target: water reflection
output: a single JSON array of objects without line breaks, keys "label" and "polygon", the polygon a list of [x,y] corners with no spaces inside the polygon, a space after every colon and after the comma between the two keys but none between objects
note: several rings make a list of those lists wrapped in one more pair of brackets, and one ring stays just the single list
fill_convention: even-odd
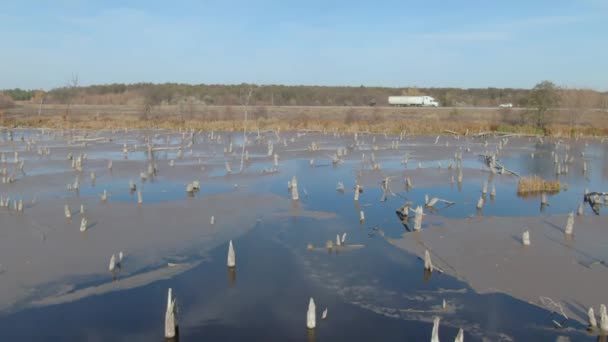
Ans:
[{"label": "water reflection", "polygon": [[307,329],[307,342],[315,342],[316,340],[316,330],[314,329]]},{"label": "water reflection", "polygon": [[229,286],[232,287],[234,287],[236,282],[236,267],[228,267],[227,270]]},{"label": "water reflection", "polygon": [[424,282],[427,283],[430,281],[431,277],[433,272],[432,271],[428,269],[424,269],[423,278]]}]

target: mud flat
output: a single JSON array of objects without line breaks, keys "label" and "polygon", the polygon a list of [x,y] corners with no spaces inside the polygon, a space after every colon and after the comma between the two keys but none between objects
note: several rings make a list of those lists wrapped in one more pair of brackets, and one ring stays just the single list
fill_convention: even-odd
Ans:
[{"label": "mud flat", "polygon": [[[564,312],[569,317],[585,323],[589,306],[596,308],[606,301],[605,285],[608,281],[608,250],[606,242],[606,218],[599,216],[576,217],[574,235],[570,237],[564,235],[566,216],[547,217],[476,217],[468,219],[450,219],[435,217],[429,218],[429,226],[421,231],[404,234],[401,239],[388,239],[391,244],[423,257],[426,248],[431,252],[433,263],[447,273],[465,281],[479,293],[502,292],[550,310],[560,311],[556,304],[561,303]],[[530,231],[531,246],[522,246],[521,237],[526,229]]]},{"label": "mud flat", "polygon": [[[113,279],[107,269],[110,256],[122,251],[126,254],[119,277],[126,277],[150,268],[167,267],[168,262],[179,263],[183,256],[195,254],[202,258],[205,252],[226,241],[238,237],[253,227],[263,215],[257,214],[264,208],[274,208],[278,211],[287,209],[289,205],[276,196],[269,195],[259,196],[253,199],[242,193],[230,193],[210,196],[197,201],[176,201],[167,203],[138,205],[134,203],[103,203],[99,200],[84,201],[90,226],[84,233],[79,232],[80,215],[75,213],[70,221],[63,218],[63,202],[57,203],[40,202],[25,210],[27,215],[2,215],[2,237],[0,241],[0,259],[2,263],[2,288],[0,292],[0,308],[6,309],[16,304],[27,304],[31,300],[44,304],[40,297],[62,292],[61,288],[84,281],[89,282],[95,279]],[[213,214],[218,222],[210,226],[210,218]],[[249,210],[236,210],[246,206]]]}]

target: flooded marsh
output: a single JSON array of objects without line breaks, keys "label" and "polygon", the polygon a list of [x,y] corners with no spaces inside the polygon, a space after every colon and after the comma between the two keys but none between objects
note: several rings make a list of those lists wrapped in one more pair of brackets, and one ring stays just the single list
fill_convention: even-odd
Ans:
[{"label": "flooded marsh", "polygon": [[[441,340],[452,341],[462,328],[465,341],[595,341],[604,338],[600,305],[607,302],[603,286],[608,280],[608,236],[604,193],[608,188],[608,141],[590,138],[570,139],[491,135],[453,135],[429,136],[301,131],[255,131],[247,133],[209,131],[12,129],[0,132],[0,197],[0,271],[0,331],[7,340],[44,341],[160,341],[176,327],[174,340],[353,341],[430,341],[435,317],[440,317],[438,334]],[[519,177],[533,175],[561,183],[559,191],[520,196],[517,191]],[[587,329],[589,307],[597,313],[597,328]],[[310,324],[309,298],[314,298],[314,328]],[[426,251],[433,263],[433,272],[424,269]],[[527,230],[529,243],[521,241]]]}]

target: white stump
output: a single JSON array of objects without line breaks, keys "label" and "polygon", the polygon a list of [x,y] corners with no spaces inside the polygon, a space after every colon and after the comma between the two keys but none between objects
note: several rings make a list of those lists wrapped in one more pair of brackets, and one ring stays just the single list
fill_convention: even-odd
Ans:
[{"label": "white stump", "polygon": [[424,266],[425,270],[428,270],[432,272],[434,267],[432,263],[430,254],[428,250],[425,250],[424,262]]},{"label": "white stump", "polygon": [[432,334],[431,338],[431,342],[440,342],[439,339],[439,333],[438,335],[439,327],[440,317],[435,317],[433,323]]},{"label": "white stump", "polygon": [[177,326],[176,307],[176,300],[172,296],[172,289],[169,287],[168,292],[167,305],[165,315],[165,338],[174,338],[176,335]]},{"label": "white stump", "polygon": [[607,307],[603,304],[601,304],[600,307],[600,328],[603,333],[607,333],[608,331],[608,316],[606,308]]},{"label": "white stump", "polygon": [[295,201],[299,200],[299,194],[297,186],[293,186],[293,184],[292,183],[292,187],[291,191],[292,195],[292,200]]},{"label": "white stump", "polygon": [[87,230],[87,225],[88,223],[86,218],[84,216],[81,220],[80,229],[81,232],[83,232]]},{"label": "white stump", "polygon": [[422,206],[418,206],[415,210],[414,223],[414,230],[419,231],[421,228],[422,223],[423,211]]},{"label": "white stump", "polygon": [[316,326],[316,306],[313,298],[311,297],[309,302],[307,314],[307,328],[310,329],[314,329]]},{"label": "white stump", "polygon": [[480,197],[477,203],[476,208],[479,210],[481,210],[484,204],[484,200],[483,197]]},{"label": "white stump", "polygon": [[522,242],[524,246],[529,246],[530,244],[530,235],[529,231],[525,231],[522,235]]},{"label": "white stump", "polygon": [[572,212],[568,214],[568,218],[567,218],[565,230],[565,234],[570,235],[574,234],[573,233],[574,218],[574,214]]},{"label": "white stump", "polygon": [[547,206],[548,202],[546,195],[543,193],[541,196],[541,205],[545,206],[546,204]]},{"label": "white stump", "polygon": [[590,307],[588,311],[588,317],[589,323],[588,327],[591,329],[593,329],[597,328],[597,323],[594,311],[592,307]]},{"label": "white stump", "polygon": [[235,253],[233,245],[232,240],[230,240],[229,245],[227,259],[227,266],[230,268],[232,268],[236,266],[236,260]]},{"label": "white stump", "polygon": [[454,342],[464,342],[464,335],[463,330],[464,329],[460,328],[455,338]]},{"label": "white stump", "polygon": [[112,254],[109,264],[108,269],[110,272],[114,272],[114,271],[116,267],[116,258],[114,254]]}]

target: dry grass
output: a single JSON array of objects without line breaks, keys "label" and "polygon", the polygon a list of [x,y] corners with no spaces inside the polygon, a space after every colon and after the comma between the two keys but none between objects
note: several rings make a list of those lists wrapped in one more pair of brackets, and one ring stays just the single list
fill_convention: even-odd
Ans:
[{"label": "dry grass", "polygon": [[[604,136],[608,134],[608,117],[602,120],[588,116],[593,122],[581,122],[575,129],[570,125],[559,123],[552,124],[544,131],[540,131],[531,126],[508,124],[500,121],[500,116],[495,109],[459,109],[457,117],[451,117],[449,108],[333,107],[264,107],[266,114],[256,120],[251,120],[255,111],[260,108],[250,107],[249,129],[270,130],[274,129],[289,130],[306,129],[322,131],[393,133],[405,132],[413,134],[438,134],[446,129],[464,134],[467,130],[472,134],[482,131],[546,135],[561,137],[570,137],[575,135],[592,136]],[[66,107],[59,105],[43,105],[43,115],[37,116],[38,106],[21,105],[6,112],[4,125],[9,126],[30,127],[75,128],[100,129],[105,128],[149,128],[217,130],[234,131],[243,129],[242,112],[241,107],[211,106],[204,106],[182,115],[178,114],[178,108],[174,106],[164,106],[156,107],[147,120],[141,120],[140,108],[134,105],[73,105],[68,123],[64,122],[61,117]]]},{"label": "dry grass", "polygon": [[551,181],[545,180],[535,174],[534,176],[527,176],[521,177],[518,183],[518,194],[523,194],[543,192],[559,192],[561,187],[560,182],[558,181]]}]

